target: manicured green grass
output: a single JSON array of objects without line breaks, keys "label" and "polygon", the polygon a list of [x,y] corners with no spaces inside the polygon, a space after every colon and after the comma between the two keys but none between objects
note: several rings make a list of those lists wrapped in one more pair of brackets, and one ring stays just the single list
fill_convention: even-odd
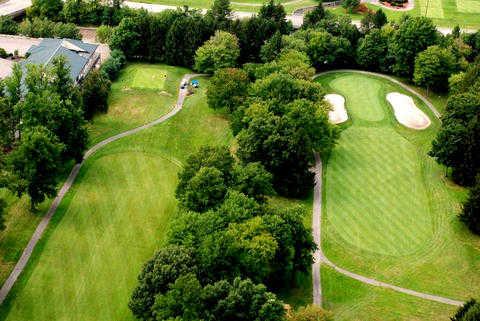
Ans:
[{"label": "manicured green grass", "polygon": [[169,221],[176,209],[174,194],[178,171],[188,155],[204,144],[227,145],[232,139],[227,121],[207,107],[205,97],[206,79],[201,79],[202,87],[195,95],[186,99],[185,108],[174,117],[166,122],[148,130],[115,142],[101,150],[85,163],[74,186],[60,207],[27,268],[4,305],[0,309],[0,318],[4,320],[133,320],[127,304],[142,266],[162,244]]},{"label": "manicured green grass", "polygon": [[[323,250],[334,263],[349,270],[387,282],[419,291],[460,299],[465,299],[480,292],[480,238],[474,236],[461,224],[456,216],[460,209],[460,201],[465,195],[465,191],[449,182],[444,176],[445,170],[427,155],[431,142],[440,124],[422,102],[415,98],[415,103],[432,119],[432,125],[424,131],[410,130],[398,124],[385,98],[386,93],[396,91],[407,94],[404,90],[384,79],[353,73],[341,72],[322,76],[319,80],[331,91],[346,96],[346,107],[352,119],[345,127],[340,139],[325,167],[324,178],[324,200],[322,234]],[[384,117],[372,121],[371,109],[376,109],[375,114],[383,113]],[[365,88],[371,88],[375,93],[366,93]],[[365,101],[365,97],[370,97],[371,101]]]},{"label": "manicured green grass", "polygon": [[330,268],[323,266],[321,269],[321,273],[323,297],[323,306],[334,314],[334,321],[421,321],[431,321],[448,320],[453,314],[456,308],[439,303],[433,302],[385,289],[367,285],[342,275]]},{"label": "manicured green grass", "polygon": [[162,65],[153,65],[138,63],[131,63],[120,74],[119,79],[112,84],[112,89],[109,98],[109,110],[107,114],[99,115],[89,124],[90,144],[92,145],[104,139],[124,131],[144,124],[157,118],[170,110],[175,103],[181,78],[187,71],[187,69]]}]

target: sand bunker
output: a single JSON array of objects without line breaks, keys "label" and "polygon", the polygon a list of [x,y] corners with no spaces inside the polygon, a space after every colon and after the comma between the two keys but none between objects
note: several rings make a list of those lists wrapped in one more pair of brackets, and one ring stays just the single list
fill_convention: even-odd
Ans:
[{"label": "sand bunker", "polygon": [[430,126],[431,122],[428,116],[417,107],[411,97],[397,92],[394,92],[387,94],[386,98],[393,108],[395,116],[398,122],[405,126],[410,128],[419,130],[424,129]]},{"label": "sand bunker", "polygon": [[336,94],[328,94],[324,97],[326,101],[327,101],[332,105],[333,109],[334,110],[330,110],[328,115],[330,123],[337,124],[342,123],[348,120],[348,115],[345,106],[345,100],[343,96]]}]

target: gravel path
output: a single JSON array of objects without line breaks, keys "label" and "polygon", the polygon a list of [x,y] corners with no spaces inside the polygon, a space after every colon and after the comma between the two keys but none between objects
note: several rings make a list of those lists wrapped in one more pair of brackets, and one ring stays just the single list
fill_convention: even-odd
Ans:
[{"label": "gravel path", "polygon": [[[91,148],[85,153],[83,161],[75,165],[67,179],[57,195],[47,213],[40,222],[11,273],[0,289],[0,304],[4,301],[13,286],[20,275],[23,271],[29,260],[36,245],[41,238],[51,219],[65,195],[71,188],[84,162],[97,151],[106,145],[122,138],[150,128],[167,120],[176,114],[182,109],[185,98],[187,94],[187,89],[179,89],[178,98],[176,104],[168,113],[149,123],[139,127],[132,129],[111,137],[102,141]],[[182,78],[181,83],[188,80],[201,74],[187,74]]]},{"label": "gravel path", "polygon": [[[369,285],[386,288],[399,292],[428,300],[456,306],[462,306],[464,302],[430,294],[420,292],[390,284],[352,272],[338,266],[327,258],[323,252],[321,246],[322,199],[322,169],[323,165],[319,154],[315,152],[315,161],[314,174],[315,172],[312,229],[313,237],[318,249],[314,252],[314,262],[312,266],[313,298],[313,303],[322,306],[322,298],[320,272],[320,265],[324,264],[329,266],[338,272],[344,275]],[[342,71],[355,72],[370,75],[378,76],[389,80],[399,85],[406,90],[418,97],[430,108],[438,119],[441,115],[430,102],[424,97],[408,86],[393,78],[386,75],[363,71],[344,69],[315,74],[314,79],[320,75]]]}]

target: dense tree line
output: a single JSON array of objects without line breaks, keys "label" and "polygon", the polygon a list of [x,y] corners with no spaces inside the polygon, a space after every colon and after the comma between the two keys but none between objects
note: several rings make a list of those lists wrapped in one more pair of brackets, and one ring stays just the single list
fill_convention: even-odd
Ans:
[{"label": "dense tree line", "polygon": [[105,1],[99,0],[33,0],[32,5],[27,11],[27,18],[31,19],[36,18],[46,19],[50,20],[83,25],[117,25],[124,18],[134,14],[134,10],[121,6],[124,0],[109,0]]},{"label": "dense tree line", "polygon": [[451,321],[473,321],[480,320],[480,303],[473,299],[468,300],[463,306],[458,309],[456,313],[451,319]]},{"label": "dense tree line", "polygon": [[218,48],[218,41],[230,37],[229,46],[239,47],[240,53],[235,62],[259,61],[260,49],[264,42],[277,32],[286,33],[291,30],[291,25],[284,20],[286,15],[282,6],[270,2],[263,6],[257,16],[251,18],[239,20],[230,20],[231,12],[228,2],[217,0],[207,14],[203,15],[198,11],[186,8],[175,10],[169,10],[153,15],[141,10],[131,17],[124,18],[114,30],[110,38],[110,44],[113,48],[122,50],[129,59],[144,59],[150,61],[161,61],[169,64],[193,67],[194,63],[194,58],[198,48],[214,34],[216,30],[225,30],[236,37],[223,34],[219,37],[213,38],[214,43],[210,44],[198,54],[203,58],[208,47],[211,56],[213,48]]},{"label": "dense tree line", "polygon": [[12,75],[0,82],[0,187],[6,187],[19,196],[26,194],[30,197],[32,210],[47,197],[55,196],[60,173],[64,171],[70,159],[80,163],[87,145],[88,136],[85,124],[96,112],[104,112],[108,109],[107,101],[110,85],[109,76],[103,71],[91,71],[79,86],[74,84],[64,57],[60,56],[53,59],[51,65],[27,65],[25,70],[18,65],[14,66]]},{"label": "dense tree line", "polygon": [[[264,197],[273,193],[272,177],[259,163],[237,162],[226,147],[203,147],[196,153],[190,156],[180,174],[176,194],[181,206],[169,229],[167,246],[161,249],[144,267],[139,277],[139,283],[132,296],[129,306],[137,318],[145,320],[164,320],[177,318],[185,320],[284,320],[285,314],[282,302],[268,290],[291,284],[296,271],[307,271],[312,262],[312,252],[315,248],[310,231],[303,224],[304,211],[302,207],[284,208],[271,207]],[[323,311],[317,311],[317,315],[323,315]]]}]

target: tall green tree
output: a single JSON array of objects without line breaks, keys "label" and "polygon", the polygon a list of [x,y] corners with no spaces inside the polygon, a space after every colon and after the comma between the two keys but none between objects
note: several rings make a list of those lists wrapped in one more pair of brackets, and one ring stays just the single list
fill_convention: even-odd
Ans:
[{"label": "tall green tree", "polygon": [[247,94],[249,82],[248,76],[242,69],[229,68],[221,69],[216,71],[210,80],[207,92],[207,101],[209,106],[214,109],[220,109],[224,108],[231,112],[235,111],[243,102]]},{"label": "tall green tree", "polygon": [[456,313],[451,319],[453,321],[475,321],[480,319],[480,303],[473,299],[468,300],[463,306],[458,309]]},{"label": "tall green tree", "polygon": [[359,65],[364,68],[368,70],[379,71],[387,71],[389,63],[387,63],[388,59],[387,52],[388,54],[388,34],[383,30],[373,29],[360,40],[356,52],[356,60]]},{"label": "tall green tree", "polygon": [[219,30],[228,30],[232,16],[232,12],[229,0],[214,0],[213,5],[207,13],[206,17],[212,19],[214,27],[214,29]]},{"label": "tall green tree", "polygon": [[51,20],[59,20],[61,16],[60,13],[63,7],[63,0],[32,0],[32,5],[27,11],[27,17],[34,17],[47,18]]},{"label": "tall green tree", "polygon": [[467,200],[463,206],[463,210],[460,216],[461,220],[465,223],[472,232],[480,235],[480,179],[477,179],[476,184],[471,188],[469,192],[469,196]]},{"label": "tall green tree", "polygon": [[108,111],[108,96],[110,91],[111,83],[105,74],[99,71],[95,70],[91,71],[83,81],[80,88],[83,104],[84,117],[87,119],[91,119],[95,113],[104,112]]},{"label": "tall green tree", "polygon": [[27,193],[31,200],[31,206],[33,210],[36,205],[44,201],[46,197],[53,197],[56,193],[56,186],[59,173],[61,169],[61,153],[64,147],[53,134],[43,127],[32,127],[25,131],[22,136],[19,146],[12,151],[7,160],[10,170],[20,183],[15,191],[19,195]]},{"label": "tall green tree", "polygon": [[182,246],[170,245],[160,249],[151,260],[145,264],[142,271],[138,277],[138,284],[133,293],[129,303],[129,307],[137,318],[144,320],[154,320],[154,315],[152,310],[156,296],[169,290],[170,285],[174,283],[180,275],[185,275],[191,272],[195,272],[195,264],[191,250]]},{"label": "tall green tree", "polygon": [[393,72],[397,75],[409,77],[413,76],[415,58],[417,54],[438,42],[439,36],[435,25],[431,19],[424,17],[416,17],[404,16],[400,22],[398,29],[390,40],[389,49],[389,53],[394,59]]},{"label": "tall green tree", "polygon": [[457,69],[457,63],[455,57],[450,50],[436,46],[429,46],[426,50],[419,53],[415,60],[415,65],[413,79],[417,85],[426,87],[428,89],[432,89],[436,91],[446,91],[448,88],[448,79]]},{"label": "tall green tree", "polygon": [[218,69],[234,67],[236,66],[240,51],[237,37],[227,32],[221,31],[217,31],[212,37],[199,48],[197,50],[195,56],[195,69],[200,72],[208,73],[212,73]]}]

